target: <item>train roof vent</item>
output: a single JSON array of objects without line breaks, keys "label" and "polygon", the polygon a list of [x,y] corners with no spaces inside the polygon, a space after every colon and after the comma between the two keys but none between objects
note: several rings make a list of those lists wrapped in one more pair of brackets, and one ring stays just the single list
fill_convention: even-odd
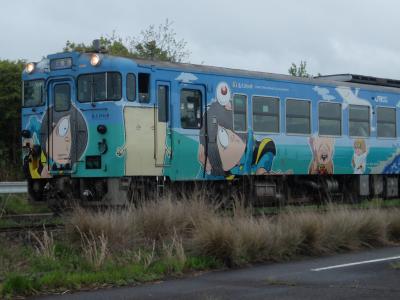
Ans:
[{"label": "train roof vent", "polygon": [[324,79],[343,82],[349,82],[362,84],[373,85],[400,88],[400,80],[390,79],[381,78],[369,76],[350,74],[339,74],[335,75],[328,75],[315,77],[315,78],[320,79]]}]

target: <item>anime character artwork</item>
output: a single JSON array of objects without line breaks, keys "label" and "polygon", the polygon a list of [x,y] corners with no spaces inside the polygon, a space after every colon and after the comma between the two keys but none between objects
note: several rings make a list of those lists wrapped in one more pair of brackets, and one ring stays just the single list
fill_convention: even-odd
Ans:
[{"label": "anime character artwork", "polygon": [[309,167],[309,175],[330,175],[334,173],[333,153],[334,151],[334,139],[326,137],[312,137],[308,140],[312,151],[313,157]]},{"label": "anime character artwork", "polygon": [[81,113],[72,105],[70,110],[63,112],[58,112],[52,111],[52,108],[48,109],[42,120],[40,130],[40,144],[33,144],[29,143],[29,152],[25,159],[25,165],[24,169],[29,170],[28,178],[47,178],[51,177],[49,171],[70,171],[74,163],[80,159],[84,152],[88,142],[87,125]]},{"label": "anime character artwork", "polygon": [[[276,150],[274,140],[267,138],[260,141],[255,141],[251,133],[241,132],[235,132],[233,124],[232,97],[231,92],[227,83],[223,82],[217,86],[216,95],[216,99],[210,104],[206,113],[207,119],[200,133],[200,141],[198,153],[198,159],[206,175],[211,176],[223,177],[231,179],[236,175],[250,174],[261,175],[269,174],[272,169],[273,160],[276,155]],[[206,139],[206,129],[207,127],[208,145]]]},{"label": "anime character artwork", "polygon": [[354,142],[354,154],[352,160],[352,165],[354,172],[354,174],[364,174],[366,170],[367,156],[367,148],[365,140],[361,139],[356,139]]}]

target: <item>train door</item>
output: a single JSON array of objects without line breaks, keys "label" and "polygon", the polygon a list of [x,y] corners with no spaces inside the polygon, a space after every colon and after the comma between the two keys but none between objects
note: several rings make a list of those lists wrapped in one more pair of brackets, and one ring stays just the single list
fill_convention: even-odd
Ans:
[{"label": "train door", "polygon": [[171,113],[172,111],[170,105],[170,83],[166,81],[156,81],[157,95],[157,106],[155,110],[154,123],[154,153],[155,163],[156,167],[168,167],[172,158],[172,143],[171,120],[172,120]]},{"label": "train door", "polygon": [[176,120],[178,121],[181,129],[179,134],[174,142],[174,175],[176,179],[183,180],[191,180],[199,176],[199,143],[206,138],[206,133],[207,121],[203,117],[206,110],[206,89],[204,85],[196,84],[181,84],[179,90],[179,112],[180,118]]},{"label": "train door", "polygon": [[73,108],[72,101],[73,103],[73,86],[72,81],[68,80],[50,82],[48,86],[49,96],[49,108],[46,116],[43,121],[47,123],[47,130],[42,131],[42,140],[45,144],[43,146],[47,157],[48,169],[51,174],[71,173],[73,167],[73,163],[79,159],[77,156],[77,148],[78,144],[76,135],[78,131],[76,119],[77,117],[77,110]]},{"label": "train door", "polygon": [[170,82],[166,81],[155,81],[155,85],[152,91],[155,91],[155,97],[149,97],[149,101],[139,101],[139,105],[125,107],[124,112],[126,139],[126,159],[125,172],[126,176],[160,176],[164,175],[164,170],[170,165],[170,161],[172,157],[172,145],[171,128],[170,124],[171,118],[170,99],[171,95]]}]

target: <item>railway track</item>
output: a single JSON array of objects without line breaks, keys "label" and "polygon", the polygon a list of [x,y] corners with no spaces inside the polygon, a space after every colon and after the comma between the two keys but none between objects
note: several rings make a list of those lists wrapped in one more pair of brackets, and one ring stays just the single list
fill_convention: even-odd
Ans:
[{"label": "railway track", "polygon": [[5,234],[17,234],[23,232],[41,231],[46,230],[54,231],[58,230],[62,230],[65,228],[64,225],[60,224],[47,224],[45,225],[31,225],[27,226],[23,225],[19,226],[12,226],[8,227],[0,228],[0,234],[4,233]]},{"label": "railway track", "polygon": [[28,231],[37,231],[45,229],[48,230],[56,230],[63,229],[64,225],[62,219],[52,213],[42,213],[38,214],[33,214],[11,215],[4,215],[0,217],[0,233],[14,233]]}]

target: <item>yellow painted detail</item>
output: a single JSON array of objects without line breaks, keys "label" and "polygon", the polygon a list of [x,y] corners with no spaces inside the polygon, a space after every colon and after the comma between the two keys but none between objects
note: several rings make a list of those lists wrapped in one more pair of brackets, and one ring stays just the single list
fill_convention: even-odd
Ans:
[{"label": "yellow painted detail", "polygon": [[40,159],[38,158],[34,159],[31,155],[29,165],[29,170],[32,178],[35,179],[39,179],[41,178],[41,174],[39,172],[39,168],[41,164],[44,167],[42,168],[46,167],[47,162],[45,154],[42,151]]},{"label": "yellow painted detail", "polygon": [[226,179],[229,180],[233,180],[235,176],[236,175],[229,175],[231,176],[227,176]]},{"label": "yellow painted detail", "polygon": [[272,139],[268,138],[264,138],[266,139],[263,139],[258,149],[256,162],[254,163],[258,163],[259,160],[261,155],[262,151],[268,142],[272,141]]}]

